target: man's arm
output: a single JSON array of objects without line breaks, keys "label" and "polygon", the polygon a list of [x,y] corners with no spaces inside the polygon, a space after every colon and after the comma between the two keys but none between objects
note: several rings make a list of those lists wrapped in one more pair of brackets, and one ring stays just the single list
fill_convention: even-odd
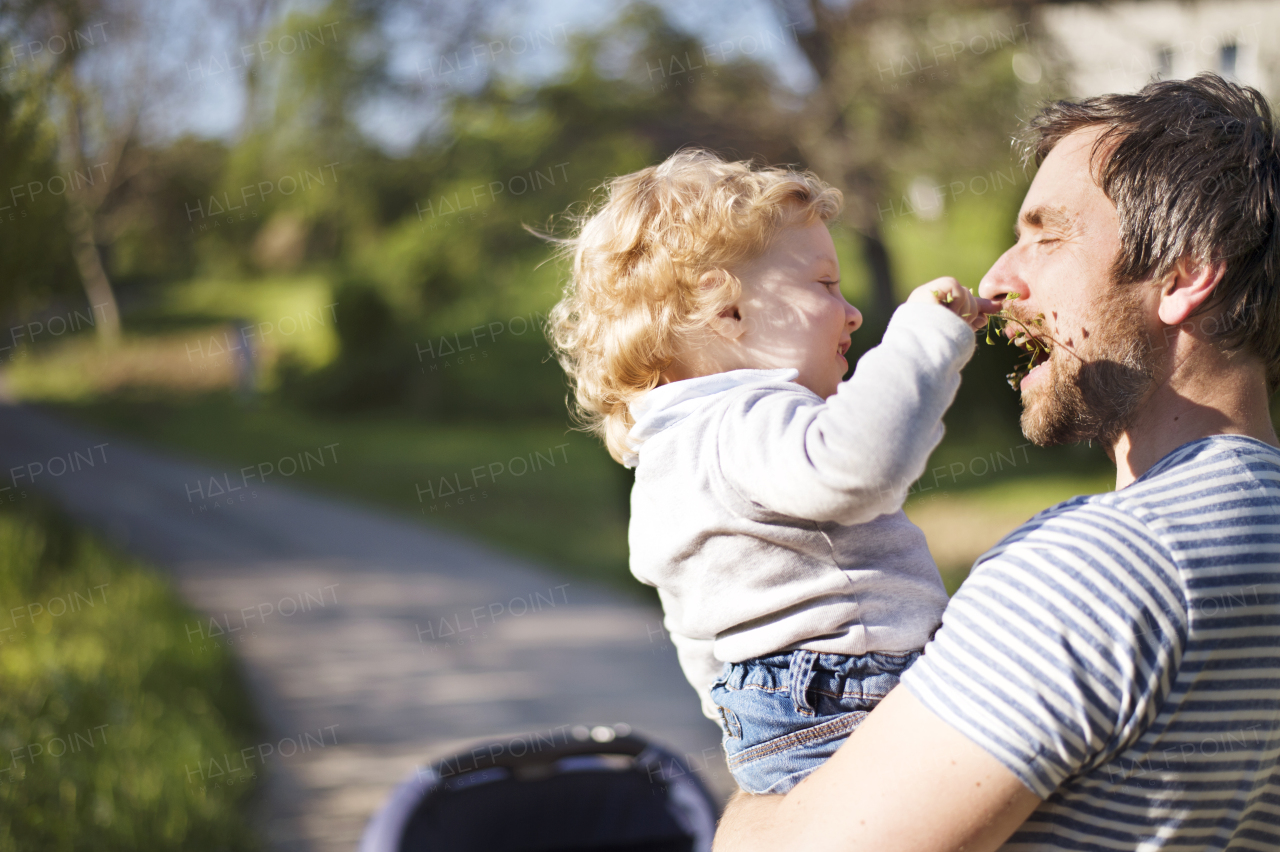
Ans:
[{"label": "man's arm", "polygon": [[783,798],[739,802],[726,817],[717,847],[722,852],[769,848],[911,852],[996,849],[1051,795],[1074,776],[1092,771],[1120,755],[1142,736],[1168,695],[1186,641],[1187,609],[1175,561],[1144,521],[1114,505],[1086,500],[1069,502],[1035,517],[985,556],[947,606],[941,628],[903,678],[830,760]]},{"label": "man's arm", "polygon": [[716,852],[751,852],[755,850],[805,849],[833,852],[868,850],[875,852],[941,852],[948,850],[983,852],[999,848],[1041,802],[1010,770],[919,702],[906,688],[893,689],[832,758],[785,796],[750,796],[740,793],[731,802],[721,822],[714,846]]}]

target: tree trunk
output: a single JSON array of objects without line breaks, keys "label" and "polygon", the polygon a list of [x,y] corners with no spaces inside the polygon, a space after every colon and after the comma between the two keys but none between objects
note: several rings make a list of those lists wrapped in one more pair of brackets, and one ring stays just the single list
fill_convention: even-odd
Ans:
[{"label": "tree trunk", "polygon": [[874,321],[877,325],[885,325],[897,304],[893,275],[889,255],[877,223],[872,222],[858,229],[863,258],[871,283],[872,302],[871,307],[875,314]]},{"label": "tree trunk", "polygon": [[95,238],[92,217],[81,204],[72,199],[69,208],[67,224],[72,241],[72,253],[92,312],[96,317],[96,327],[99,340],[112,346],[119,341],[121,330],[118,308],[110,280],[103,266]]},{"label": "tree trunk", "polygon": [[[136,108],[115,143],[108,147],[110,168],[102,172],[102,186],[91,191],[77,186],[67,193],[67,229],[72,242],[72,254],[93,314],[97,316],[96,327],[99,341],[112,346],[119,341],[121,330],[119,313],[111,282],[103,265],[96,238],[95,215],[110,188],[136,122],[138,114]],[[77,85],[73,68],[69,63],[62,71],[60,83],[67,102],[64,109],[67,159],[72,168],[93,174],[85,156],[80,114],[84,95]]]}]

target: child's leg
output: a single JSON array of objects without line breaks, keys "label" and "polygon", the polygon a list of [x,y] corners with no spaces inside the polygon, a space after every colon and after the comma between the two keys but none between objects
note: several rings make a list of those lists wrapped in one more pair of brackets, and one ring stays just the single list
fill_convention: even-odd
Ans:
[{"label": "child's leg", "polygon": [[752,793],[785,793],[824,762],[898,681],[901,674],[918,656],[918,652],[848,656],[800,650],[753,659],[730,665],[712,688],[712,699],[720,709],[723,742],[730,771],[742,789]]}]

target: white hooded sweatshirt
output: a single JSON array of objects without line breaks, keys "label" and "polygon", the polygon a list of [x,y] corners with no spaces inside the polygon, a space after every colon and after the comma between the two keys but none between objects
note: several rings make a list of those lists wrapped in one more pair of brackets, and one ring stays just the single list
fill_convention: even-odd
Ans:
[{"label": "white hooded sweatshirt", "polygon": [[880,345],[861,357],[852,376],[827,401],[795,382],[796,370],[739,370],[660,385],[632,404],[629,465],[636,467],[629,533],[631,569],[638,580],[658,588],[668,629],[687,678],[699,694],[706,716],[717,718],[708,692],[725,664],[794,649],[850,655],[919,650],[937,627],[948,599],[922,532],[902,513],[903,500],[943,435],[942,419],[958,388],[961,369],[975,351],[974,333],[965,322],[941,306],[912,303],[897,309]]}]

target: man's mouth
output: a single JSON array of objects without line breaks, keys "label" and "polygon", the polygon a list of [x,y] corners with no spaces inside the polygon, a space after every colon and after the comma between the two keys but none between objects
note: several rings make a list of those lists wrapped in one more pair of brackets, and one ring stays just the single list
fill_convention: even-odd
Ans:
[{"label": "man's mouth", "polygon": [[837,353],[839,357],[844,357],[850,348],[851,346],[851,341],[842,341],[837,348]]},{"label": "man's mouth", "polygon": [[1022,349],[1028,354],[1027,366],[1031,369],[1041,365],[1049,359],[1052,343],[1048,338],[1029,335],[1023,330],[1013,336],[1013,344]]},{"label": "man's mouth", "polygon": [[[1011,317],[1004,329],[1004,333],[1016,347],[1022,349],[1026,357],[1007,377],[1010,385],[1014,390],[1020,391],[1028,378],[1051,359],[1053,344],[1051,336],[1034,334],[1029,326],[1016,319]],[[1043,323],[1035,322],[1035,327],[1039,327]]]}]

